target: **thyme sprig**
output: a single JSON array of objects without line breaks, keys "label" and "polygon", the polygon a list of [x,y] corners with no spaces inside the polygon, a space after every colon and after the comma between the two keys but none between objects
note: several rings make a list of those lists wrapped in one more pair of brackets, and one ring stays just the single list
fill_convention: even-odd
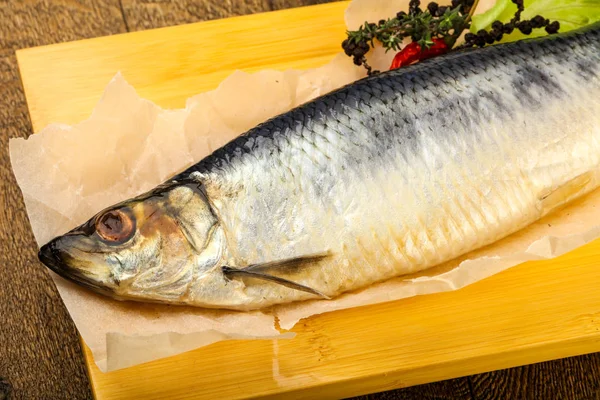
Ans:
[{"label": "thyme sprig", "polygon": [[342,44],[345,54],[353,58],[355,65],[364,65],[369,75],[375,72],[367,62],[366,55],[371,48],[375,47],[375,41],[380,42],[386,51],[401,51],[404,39],[409,37],[412,43],[416,43],[422,52],[427,52],[436,42],[443,41],[448,51],[453,49],[477,46],[481,47],[502,40],[503,36],[510,33],[515,29],[519,29],[523,34],[529,35],[533,29],[544,27],[549,34],[557,33],[560,27],[558,21],[551,22],[547,19],[539,15],[529,20],[521,21],[521,15],[524,9],[523,0],[510,0],[517,5],[517,10],[511,21],[505,24],[499,21],[493,22],[491,31],[481,30],[476,33],[467,33],[463,44],[455,48],[456,42],[464,30],[470,29],[472,15],[477,6],[478,0],[452,0],[451,6],[441,6],[434,2],[430,2],[424,11],[419,0],[410,0],[408,12],[402,11],[398,12],[395,17],[381,20],[376,23],[366,21],[356,30],[347,32],[347,37]]}]

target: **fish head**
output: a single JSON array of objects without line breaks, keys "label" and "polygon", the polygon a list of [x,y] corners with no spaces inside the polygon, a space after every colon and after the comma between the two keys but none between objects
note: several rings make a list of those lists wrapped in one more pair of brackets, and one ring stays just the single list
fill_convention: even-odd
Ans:
[{"label": "fish head", "polygon": [[208,273],[213,270],[220,271],[219,264],[225,246],[218,220],[199,184],[172,183],[163,185],[147,193],[105,209],[80,226],[61,236],[56,237],[40,249],[38,256],[45,265],[61,276],[97,292],[114,298],[173,303],[185,302],[186,294],[195,274]]}]

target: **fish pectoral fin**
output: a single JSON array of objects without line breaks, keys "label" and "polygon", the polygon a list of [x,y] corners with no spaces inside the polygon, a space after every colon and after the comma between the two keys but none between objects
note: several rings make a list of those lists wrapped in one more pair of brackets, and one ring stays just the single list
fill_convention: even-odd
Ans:
[{"label": "fish pectoral fin", "polygon": [[242,268],[246,271],[260,272],[273,271],[287,272],[297,268],[318,262],[331,256],[331,252],[322,252],[324,253],[319,253],[307,255],[263,263],[256,264],[252,264],[244,268]]},{"label": "fish pectoral fin", "polygon": [[272,275],[261,272],[254,271],[246,269],[240,269],[224,266],[223,265],[222,270],[225,276],[229,278],[234,277],[248,277],[268,281],[285,286],[292,289],[302,291],[316,295],[326,299],[330,299],[330,297],[312,288]]},{"label": "fish pectoral fin", "polygon": [[589,186],[595,179],[596,171],[589,171],[572,178],[561,186],[544,191],[539,197],[544,215],[574,199],[585,193],[588,190]]}]

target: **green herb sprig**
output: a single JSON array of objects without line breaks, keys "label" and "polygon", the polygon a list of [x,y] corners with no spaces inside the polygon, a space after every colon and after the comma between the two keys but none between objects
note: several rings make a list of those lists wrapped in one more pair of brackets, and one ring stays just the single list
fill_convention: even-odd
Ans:
[{"label": "green herb sprig", "polygon": [[408,12],[400,11],[395,17],[381,20],[376,23],[367,21],[354,31],[347,31],[347,37],[342,44],[345,54],[353,58],[354,63],[365,67],[369,75],[378,72],[372,70],[365,57],[369,50],[375,46],[375,41],[380,42],[386,51],[401,51],[404,39],[410,37],[411,41],[417,43],[424,52],[434,44],[434,39],[442,40],[449,50],[477,46],[481,47],[500,41],[504,34],[509,34],[516,28],[526,35],[530,34],[533,29],[544,27],[549,34],[557,33],[560,27],[558,21],[551,22],[547,19],[538,15],[529,20],[521,20],[521,14],[524,9],[523,0],[510,0],[518,6],[514,16],[507,24],[495,20],[489,31],[481,30],[476,33],[467,33],[463,44],[455,48],[456,42],[464,30],[470,28],[472,15],[477,6],[478,0],[452,0],[451,6],[441,6],[434,2],[430,2],[424,11],[419,0],[410,0]]}]

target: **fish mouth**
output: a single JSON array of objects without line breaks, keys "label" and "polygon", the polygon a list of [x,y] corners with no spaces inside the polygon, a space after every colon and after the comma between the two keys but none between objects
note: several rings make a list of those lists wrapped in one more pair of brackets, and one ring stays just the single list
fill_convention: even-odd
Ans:
[{"label": "fish mouth", "polygon": [[113,290],[105,286],[98,284],[88,277],[80,270],[69,265],[68,260],[70,257],[65,252],[60,250],[58,244],[58,240],[61,238],[56,238],[41,247],[38,253],[38,258],[44,265],[57,274],[62,277],[85,287],[95,292],[106,295],[113,295]]}]

